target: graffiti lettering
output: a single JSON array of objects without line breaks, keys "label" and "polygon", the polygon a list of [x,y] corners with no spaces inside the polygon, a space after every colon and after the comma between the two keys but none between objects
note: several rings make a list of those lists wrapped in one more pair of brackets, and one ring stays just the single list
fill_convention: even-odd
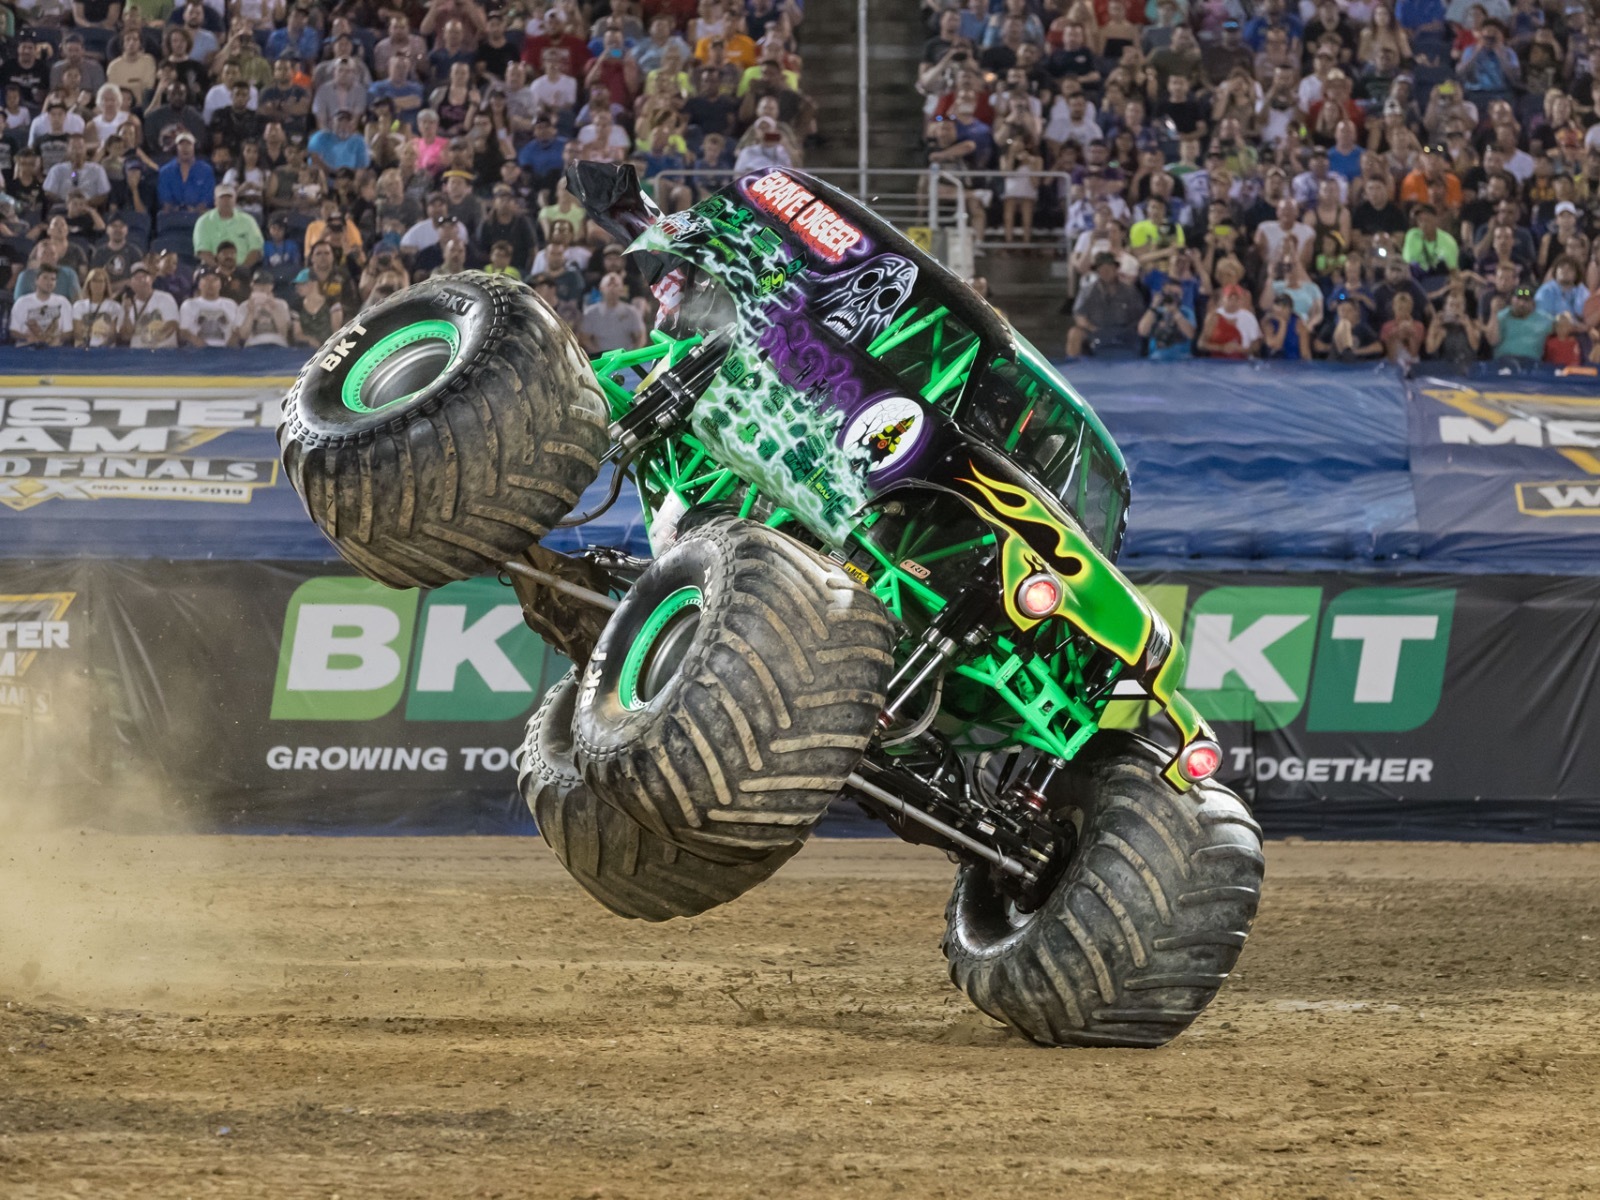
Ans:
[{"label": "graffiti lettering", "polygon": [[852,367],[848,357],[833,350],[815,339],[812,328],[806,321],[780,315],[762,334],[758,345],[768,356],[780,380],[796,390],[803,390],[826,384],[830,406],[850,407],[861,398],[861,383],[852,377]]}]

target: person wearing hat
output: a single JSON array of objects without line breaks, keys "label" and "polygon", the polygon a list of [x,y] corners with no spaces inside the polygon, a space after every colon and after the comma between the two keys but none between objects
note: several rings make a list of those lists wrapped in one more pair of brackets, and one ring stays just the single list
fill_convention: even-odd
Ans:
[{"label": "person wearing hat", "polygon": [[1460,179],[1449,167],[1448,149],[1441,143],[1434,142],[1425,147],[1421,165],[1411,170],[1402,181],[1400,199],[1403,205],[1424,204],[1429,202],[1430,188],[1433,183],[1442,181],[1445,188],[1445,203],[1447,208],[1458,209],[1462,202],[1462,187]]},{"label": "person wearing hat", "polygon": [[270,270],[257,270],[252,279],[248,298],[238,305],[238,315],[234,335],[236,342],[246,347],[265,346],[288,347],[293,322],[287,303],[275,295],[274,279]]},{"label": "person wearing hat", "polygon": [[179,308],[172,295],[155,287],[153,271],[142,261],[134,264],[123,300],[122,339],[128,346],[138,349],[168,349],[177,347]]},{"label": "person wearing hat", "polygon": [[489,253],[497,242],[506,242],[511,248],[508,264],[521,272],[528,270],[537,246],[537,234],[531,221],[521,210],[513,188],[507,183],[496,183],[493,188],[490,208],[477,228],[475,243],[480,253]]},{"label": "person wearing hat", "polygon": [[215,269],[202,267],[197,276],[197,293],[183,302],[179,309],[179,337],[182,345],[194,348],[223,348],[232,344],[238,320],[238,307],[235,302],[221,295],[221,280]]},{"label": "person wearing hat", "polygon": [[1240,22],[1230,18],[1223,22],[1221,35],[1218,39],[1203,47],[1201,53],[1201,67],[1205,81],[1212,88],[1220,87],[1232,74],[1235,69],[1242,67],[1254,73],[1255,53],[1243,42]]},{"label": "person wearing hat", "polygon": [[1366,321],[1356,298],[1348,291],[1342,289],[1334,293],[1334,315],[1326,325],[1326,333],[1318,335],[1314,340],[1314,349],[1318,356],[1341,362],[1356,362],[1381,357],[1385,351],[1384,342]]},{"label": "person wearing hat", "polygon": [[247,271],[253,270],[260,260],[264,242],[258,223],[251,215],[237,208],[237,187],[231,183],[225,182],[214,186],[213,192],[215,207],[205,212],[195,223],[192,235],[193,249],[204,265],[215,267],[217,247],[223,242],[232,242],[240,256],[240,267]]},{"label": "person wearing hat", "polygon": [[1073,319],[1066,338],[1066,353],[1073,358],[1088,354],[1117,357],[1132,356],[1138,349],[1138,325],[1146,307],[1139,289],[1120,277],[1118,255],[1104,250],[1093,259],[1093,276],[1081,287],[1073,308]]},{"label": "person wearing hat", "polygon": [[555,118],[542,108],[533,118],[533,135],[517,153],[517,162],[532,176],[533,188],[537,193],[555,186],[555,180],[562,178],[562,156],[566,149],[566,140],[555,131]]},{"label": "person wearing hat", "polygon": [[334,115],[332,128],[320,129],[312,134],[307,144],[308,153],[324,172],[330,174],[339,169],[362,170],[370,165],[370,150],[362,134],[356,127],[355,115],[351,110],[341,109]]},{"label": "person wearing hat", "polygon": [[186,128],[180,128],[175,136],[174,157],[161,168],[157,178],[157,194],[161,224],[166,226],[168,217],[189,217],[196,221],[212,206],[217,185],[214,171],[210,163],[196,156],[196,136]]},{"label": "person wearing hat", "polygon": [[323,345],[344,322],[345,317],[342,303],[329,297],[309,268],[300,271],[294,278],[296,297],[291,306],[293,344],[315,349]]},{"label": "person wearing hat", "polygon": [[1488,323],[1486,335],[1495,359],[1515,358],[1539,361],[1543,359],[1546,340],[1554,327],[1552,316],[1536,308],[1534,288],[1523,283],[1515,288],[1509,305],[1493,312]]}]

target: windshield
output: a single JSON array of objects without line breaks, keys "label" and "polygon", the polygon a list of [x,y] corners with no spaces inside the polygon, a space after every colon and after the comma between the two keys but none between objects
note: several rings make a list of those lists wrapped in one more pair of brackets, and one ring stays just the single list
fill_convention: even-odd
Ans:
[{"label": "windshield", "polygon": [[1028,361],[1025,349],[1014,358],[993,359],[966,394],[955,416],[958,426],[992,444],[1040,481],[1069,511],[1104,553],[1114,558],[1120,546],[1127,497],[1125,473],[1114,449],[1061,387]]}]

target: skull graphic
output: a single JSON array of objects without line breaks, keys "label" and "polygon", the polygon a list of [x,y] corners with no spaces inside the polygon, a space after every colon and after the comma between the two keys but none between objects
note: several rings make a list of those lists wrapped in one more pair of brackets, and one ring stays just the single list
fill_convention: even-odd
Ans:
[{"label": "skull graphic", "polygon": [[887,253],[870,259],[849,271],[830,276],[813,300],[811,307],[827,329],[854,344],[870,344],[888,325],[914,286],[918,272],[918,265],[903,256]]}]

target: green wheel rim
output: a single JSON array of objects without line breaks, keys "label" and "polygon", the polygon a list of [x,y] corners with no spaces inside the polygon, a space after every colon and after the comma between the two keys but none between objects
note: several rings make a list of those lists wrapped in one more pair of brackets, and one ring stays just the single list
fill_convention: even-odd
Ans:
[{"label": "green wheel rim", "polygon": [[346,408],[357,413],[370,413],[408,401],[429,386],[455,363],[460,349],[460,334],[451,322],[440,320],[429,320],[414,323],[384,337],[364,352],[347,373],[341,389],[341,399]]},{"label": "green wheel rim", "polygon": [[[653,670],[657,649],[670,649],[685,644],[692,631],[682,623],[688,621],[698,625],[697,612],[703,605],[702,591],[695,586],[685,586],[669,594],[647,618],[624,658],[619,683],[619,694],[624,708],[633,711],[642,709],[660,688],[648,685],[661,682],[659,670]],[[673,636],[664,637],[670,630]],[[676,662],[670,668],[676,671]]]}]

